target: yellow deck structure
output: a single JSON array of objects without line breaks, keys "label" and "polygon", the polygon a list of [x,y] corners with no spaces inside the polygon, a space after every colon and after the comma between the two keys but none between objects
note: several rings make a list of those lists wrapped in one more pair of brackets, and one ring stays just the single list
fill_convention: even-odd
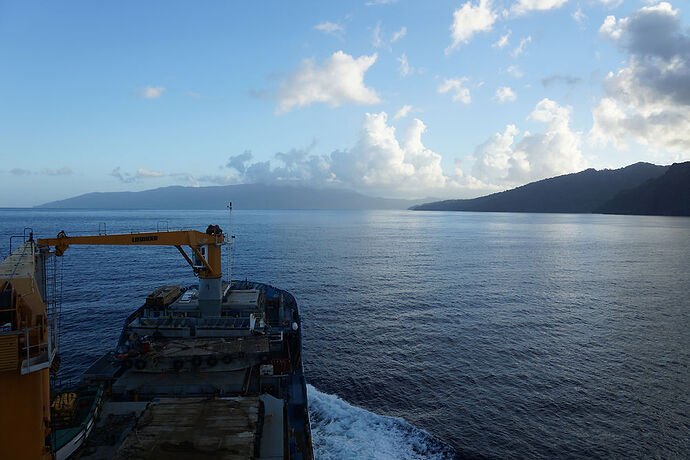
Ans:
[{"label": "yellow deck structure", "polygon": [[50,433],[50,385],[49,385],[49,368],[55,355],[53,336],[42,294],[35,242],[28,240],[0,264],[0,459],[38,459],[51,458],[45,439]]}]

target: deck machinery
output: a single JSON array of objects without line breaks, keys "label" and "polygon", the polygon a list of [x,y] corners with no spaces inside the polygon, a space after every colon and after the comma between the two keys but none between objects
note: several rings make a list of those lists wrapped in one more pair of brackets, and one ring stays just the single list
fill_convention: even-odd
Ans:
[{"label": "deck machinery", "polygon": [[[187,286],[161,286],[148,296],[145,303],[127,318],[117,344],[92,364],[81,377],[84,382],[104,390],[105,397],[93,408],[100,415],[69,439],[58,445],[45,442],[49,433],[48,366],[55,351],[50,340],[47,309],[37,295],[37,312],[42,305],[45,318],[36,313],[31,327],[44,324],[45,345],[41,363],[47,362],[33,384],[23,390],[36,406],[31,413],[17,409],[17,413],[26,414],[26,427],[34,423],[32,438],[0,443],[0,458],[67,458],[78,450],[80,458],[156,459],[165,457],[231,459],[313,459],[306,390],[301,361],[301,321],[295,298],[286,291],[265,284],[246,281],[223,281],[221,275],[221,247],[228,239],[218,226],[210,225],[204,233],[193,230],[69,237],[62,231],[57,238],[26,241],[21,256],[13,255],[4,262],[9,267],[0,271],[0,290],[3,275],[19,257],[41,265],[44,261],[35,254],[62,256],[68,247],[74,245],[158,245],[175,246],[198,276],[198,284]],[[0,374],[0,393],[18,392],[17,380],[25,363],[14,362],[5,366]],[[4,433],[19,431],[3,405],[1,422]],[[20,272],[29,278],[39,273],[33,266]],[[33,298],[28,287],[19,294],[28,302]],[[30,327],[26,321],[11,324],[12,332],[20,326]],[[11,286],[20,286],[16,272]],[[21,344],[17,344],[18,355],[22,351]]]}]

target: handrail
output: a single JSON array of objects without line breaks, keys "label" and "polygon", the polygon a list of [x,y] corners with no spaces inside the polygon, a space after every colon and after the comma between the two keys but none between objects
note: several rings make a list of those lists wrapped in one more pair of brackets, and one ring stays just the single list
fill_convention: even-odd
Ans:
[{"label": "handrail", "polygon": [[[6,281],[1,292],[5,292],[5,291],[14,277],[19,266],[19,261],[18,261],[13,270],[10,276],[10,277],[5,280]],[[21,258],[25,255],[27,247],[30,247],[28,246],[24,246],[24,247],[21,254],[19,259],[21,260]],[[33,251],[33,245],[31,245],[32,249]]]}]

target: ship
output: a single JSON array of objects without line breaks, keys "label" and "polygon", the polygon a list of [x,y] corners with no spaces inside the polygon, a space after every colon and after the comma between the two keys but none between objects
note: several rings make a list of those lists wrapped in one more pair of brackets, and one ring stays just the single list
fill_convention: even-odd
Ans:
[{"label": "ship", "polygon": [[[216,225],[209,225],[205,230],[159,230],[155,232],[108,234],[104,229],[91,236],[68,236],[63,230],[54,238],[38,239],[26,228],[20,245],[0,265],[0,394],[3,399],[0,414],[0,459],[168,459],[281,459],[312,460],[313,454],[306,385],[302,364],[302,325],[297,302],[289,292],[262,282],[222,279],[221,248],[233,240]],[[199,282],[185,286],[173,285],[157,286],[125,320],[119,339],[82,373],[80,380],[63,386],[58,380],[60,308],[56,261],[73,245],[175,246],[195,274]]]}]

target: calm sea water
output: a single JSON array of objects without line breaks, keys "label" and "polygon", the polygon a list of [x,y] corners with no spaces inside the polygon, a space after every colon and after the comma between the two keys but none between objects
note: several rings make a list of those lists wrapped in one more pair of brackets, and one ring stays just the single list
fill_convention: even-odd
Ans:
[{"label": "calm sea water", "polygon": [[[501,458],[688,457],[690,445],[690,218],[537,214],[304,211],[234,211],[232,232],[237,235],[232,266],[233,277],[268,282],[291,291],[301,305],[306,369],[317,458]],[[74,247],[64,256],[62,374],[72,378],[115,343],[125,317],[159,284],[196,282],[175,248]],[[97,232],[99,222],[106,222],[108,232],[155,230],[160,221],[168,221],[170,227],[192,227],[203,230],[209,222],[227,226],[227,213],[218,211],[68,211],[0,210],[0,254],[7,255],[10,236],[30,225],[39,236],[53,236],[60,230]]]}]

